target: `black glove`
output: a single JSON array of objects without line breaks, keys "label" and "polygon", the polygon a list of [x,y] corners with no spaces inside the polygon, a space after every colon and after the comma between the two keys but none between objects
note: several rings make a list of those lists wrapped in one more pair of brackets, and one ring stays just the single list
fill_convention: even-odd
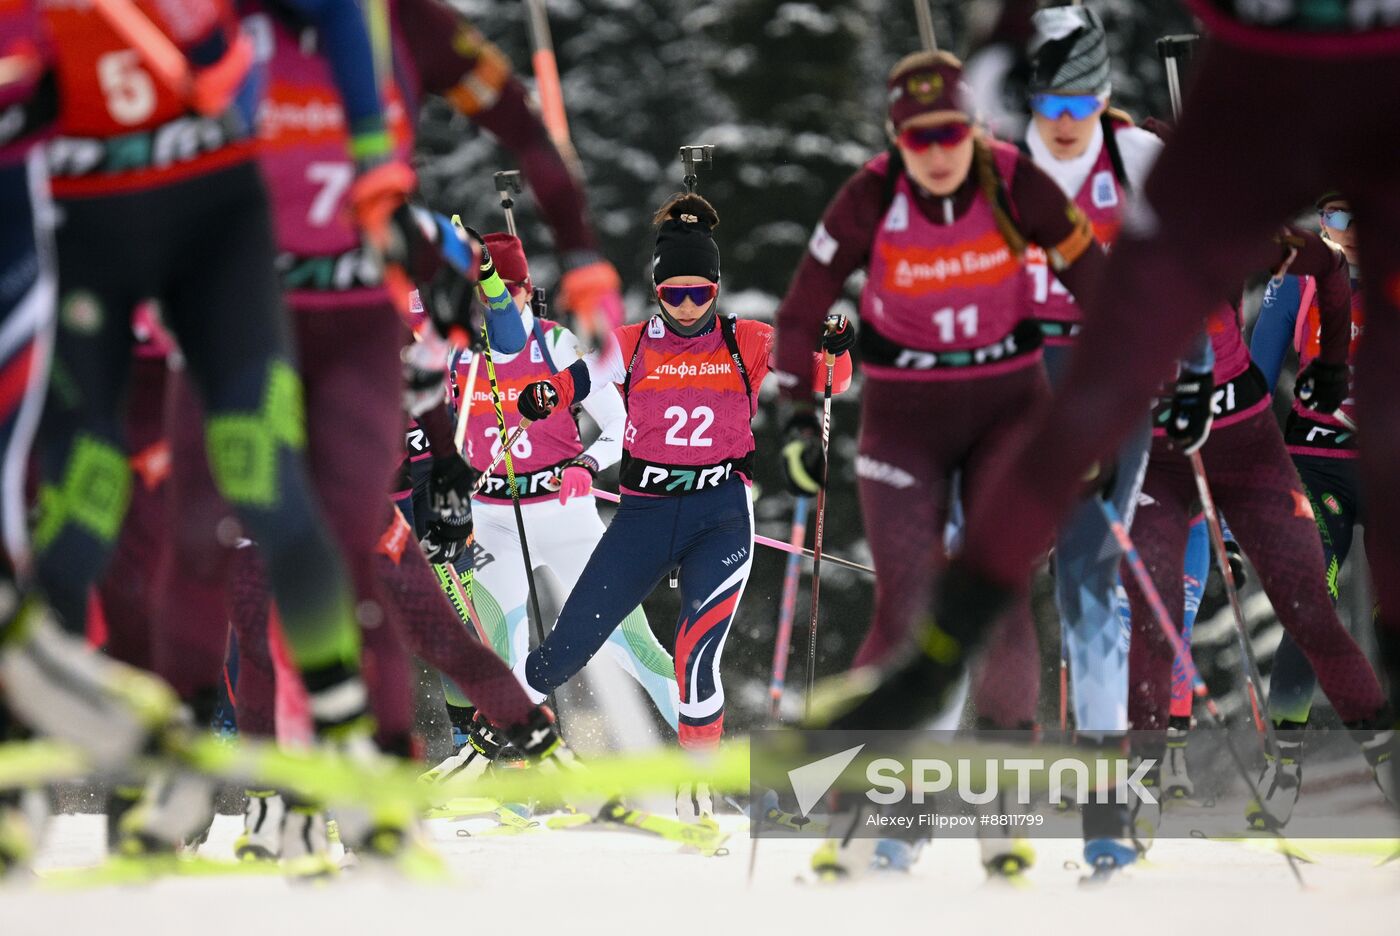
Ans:
[{"label": "black glove", "polygon": [[821,423],[811,408],[800,408],[793,411],[783,430],[782,462],[787,490],[797,496],[815,496],[820,490],[825,464],[821,441]]},{"label": "black glove", "polygon": [[822,349],[835,355],[839,355],[847,351],[856,344],[857,336],[855,326],[845,314],[834,314],[827,317],[825,321],[825,330],[822,337]]},{"label": "black glove", "polygon": [[1331,414],[1341,407],[1348,395],[1350,383],[1350,368],[1345,364],[1329,364],[1315,359],[1299,373],[1294,385],[1294,395],[1304,407],[1325,414]]},{"label": "black glove", "polygon": [[460,527],[464,524],[469,533],[471,525],[471,494],[480,475],[458,454],[454,453],[443,457],[434,457],[430,480],[430,500],[431,506],[438,519]]},{"label": "black glove", "polygon": [[1242,589],[1248,580],[1244,558],[1241,548],[1235,540],[1227,538],[1224,542],[1224,549],[1231,572],[1234,583],[1237,589]]},{"label": "black glove", "polygon": [[402,395],[403,409],[412,417],[416,418],[436,406],[441,405],[446,398],[447,386],[447,362],[443,352],[450,352],[450,348],[438,340],[436,349],[427,341],[410,343],[401,350],[404,381]]},{"label": "black glove", "polygon": [[549,381],[537,381],[526,386],[521,392],[517,401],[518,412],[525,419],[535,422],[547,419],[559,403],[559,395]]},{"label": "black glove", "polygon": [[1212,372],[1201,373],[1182,368],[1175,383],[1168,419],[1165,429],[1167,436],[1175,448],[1188,455],[1197,451],[1207,440],[1214,416],[1213,407],[1214,381]]},{"label": "black glove", "polygon": [[473,528],[472,519],[468,516],[464,525],[438,519],[430,523],[419,544],[427,560],[434,564],[453,564],[463,555],[471,539]]}]

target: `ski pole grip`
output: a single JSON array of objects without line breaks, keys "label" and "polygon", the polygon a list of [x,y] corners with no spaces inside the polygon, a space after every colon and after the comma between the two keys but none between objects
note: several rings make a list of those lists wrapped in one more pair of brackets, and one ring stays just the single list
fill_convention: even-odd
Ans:
[{"label": "ski pole grip", "polygon": [[1182,63],[1189,60],[1199,37],[1193,34],[1181,34],[1161,37],[1157,41],[1157,50],[1166,71],[1169,92],[1174,119],[1179,121],[1181,116],[1183,95],[1182,78]]}]

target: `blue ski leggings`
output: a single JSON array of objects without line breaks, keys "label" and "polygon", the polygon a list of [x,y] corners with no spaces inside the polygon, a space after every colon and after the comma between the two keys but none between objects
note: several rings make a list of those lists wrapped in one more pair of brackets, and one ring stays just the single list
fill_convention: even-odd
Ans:
[{"label": "blue ski leggings", "polygon": [[[1363,523],[1364,512],[1357,460],[1295,455],[1293,460],[1310,501],[1321,539],[1326,566],[1327,586],[1334,605],[1338,600],[1338,575],[1351,549],[1356,525]],[[1270,683],[1268,706],[1274,722],[1287,721],[1301,723],[1308,721],[1317,683],[1313,670],[1293,639],[1285,634],[1279,646]]]},{"label": "blue ski leggings", "polygon": [[[1056,601],[1061,614],[1064,648],[1070,667],[1070,682],[1075,723],[1082,732],[1115,732],[1127,731],[1128,637],[1126,621],[1119,611],[1119,568],[1122,555],[1099,506],[1088,500],[1079,504],[1059,531],[1055,544]],[[1119,449],[1116,476],[1110,499],[1129,528],[1144,474],[1151,437],[1150,417],[1145,411],[1139,424]],[[1053,386],[1063,368],[1069,348],[1047,348],[1046,365]]]},{"label": "blue ski leggings", "polygon": [[[1189,528],[1184,558],[1184,610],[1182,635],[1186,648],[1190,647],[1194,624],[1203,597],[1211,562],[1211,550],[1208,527],[1203,515],[1194,519]],[[1179,657],[1173,660],[1172,672],[1170,716],[1175,717],[1191,717],[1194,688],[1184,661]],[[1227,528],[1224,535],[1229,536]]]},{"label": "blue ski leggings", "polygon": [[736,477],[717,488],[677,497],[644,497],[624,495],[620,507],[589,560],[550,634],[516,669],[537,702],[578,673],[620,625],[672,569],[678,569],[682,604],[674,648],[675,673],[679,694],[678,733],[681,746],[695,748],[716,746],[722,733],[724,698],[719,669],[723,648],[751,569],[753,546],[752,506],[747,485]]}]

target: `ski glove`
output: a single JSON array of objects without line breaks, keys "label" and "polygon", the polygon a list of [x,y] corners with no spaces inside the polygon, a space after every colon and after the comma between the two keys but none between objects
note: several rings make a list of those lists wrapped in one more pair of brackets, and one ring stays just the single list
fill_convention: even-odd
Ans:
[{"label": "ski glove", "polygon": [[847,352],[855,345],[857,338],[855,326],[845,314],[834,314],[827,317],[825,321],[825,330],[822,337],[822,347],[824,351],[837,355]]},{"label": "ski glove", "polygon": [[815,496],[820,490],[825,461],[821,443],[821,425],[815,413],[809,408],[797,408],[792,414],[785,425],[783,434],[782,461],[787,490],[796,496]]},{"label": "ski glove", "polygon": [[1165,431],[1173,446],[1184,454],[1193,454],[1207,441],[1213,418],[1214,379],[1212,372],[1196,372],[1182,367],[1175,383]]},{"label": "ski glove", "polygon": [[466,463],[460,454],[453,453],[443,457],[434,457],[430,480],[431,506],[438,519],[459,526],[465,525],[469,533],[471,524],[471,494],[480,475]]},{"label": "ski glove", "polygon": [[463,525],[439,519],[430,523],[424,535],[419,541],[419,545],[428,561],[434,564],[453,564],[463,555],[470,541],[473,530],[472,520],[469,515]]},{"label": "ski glove", "polygon": [[526,386],[519,396],[517,403],[518,411],[523,418],[532,422],[537,422],[548,418],[560,401],[558,393],[549,381],[537,381]]},{"label": "ski glove", "polygon": [[602,334],[621,325],[625,316],[621,292],[620,276],[612,264],[600,257],[580,262],[584,257],[566,258],[566,265],[572,258],[576,264],[564,272],[559,283],[559,303],[573,314],[585,332],[591,334]]},{"label": "ski glove", "polygon": [[1224,549],[1236,589],[1242,589],[1248,580],[1244,558],[1241,548],[1235,540],[1227,537],[1224,541]]},{"label": "ski glove", "polygon": [[1316,358],[1300,372],[1294,385],[1294,395],[1306,408],[1325,414],[1332,414],[1342,405],[1348,395],[1350,379],[1349,367],[1345,364],[1327,364]]},{"label": "ski glove", "polygon": [[560,475],[559,503],[564,506],[571,498],[585,496],[590,493],[597,469],[597,463],[588,455],[582,455],[567,463]]},{"label": "ski glove", "polygon": [[404,380],[402,397],[404,411],[414,418],[443,403],[446,396],[447,366],[451,349],[440,338],[425,332],[425,339],[405,346],[401,351]]}]

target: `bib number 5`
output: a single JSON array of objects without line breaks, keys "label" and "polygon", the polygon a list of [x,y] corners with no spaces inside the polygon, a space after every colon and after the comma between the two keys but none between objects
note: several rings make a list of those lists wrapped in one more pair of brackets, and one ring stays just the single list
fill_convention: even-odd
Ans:
[{"label": "bib number 5", "polygon": [[153,79],[142,67],[137,51],[125,49],[103,54],[96,59],[97,76],[109,114],[116,122],[125,126],[133,126],[144,122],[155,111],[157,95]]}]

